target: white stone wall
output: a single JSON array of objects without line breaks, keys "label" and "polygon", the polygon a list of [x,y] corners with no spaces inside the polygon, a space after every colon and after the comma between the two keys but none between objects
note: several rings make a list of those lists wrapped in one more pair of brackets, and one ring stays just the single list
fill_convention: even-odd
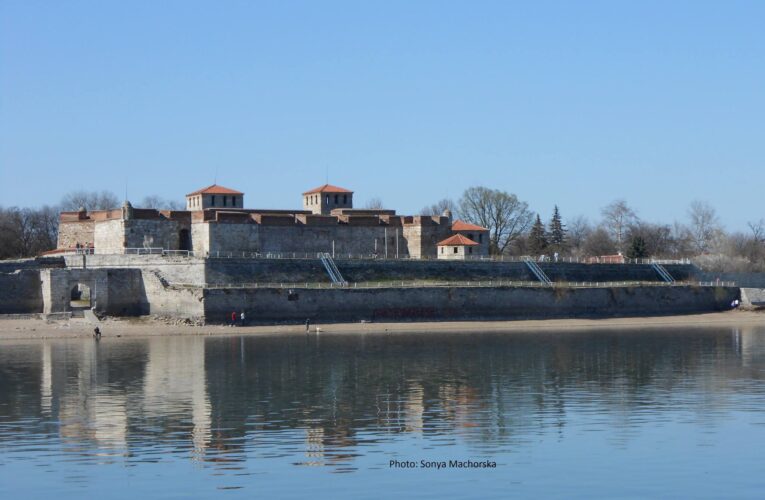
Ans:
[{"label": "white stone wall", "polygon": [[94,235],[95,253],[114,253],[118,250],[126,247],[126,242],[124,225],[124,221],[120,219],[100,221],[95,225]]},{"label": "white stone wall", "polygon": [[[458,245],[457,246],[451,245],[438,246],[438,259],[445,260],[464,260],[467,258],[472,258],[475,253],[474,247]],[[469,249],[473,249],[472,253]]]},{"label": "white stone wall", "polygon": [[205,255],[209,252],[210,246],[210,241],[209,224],[203,222],[191,223],[191,248],[195,253],[196,255],[201,256]]}]

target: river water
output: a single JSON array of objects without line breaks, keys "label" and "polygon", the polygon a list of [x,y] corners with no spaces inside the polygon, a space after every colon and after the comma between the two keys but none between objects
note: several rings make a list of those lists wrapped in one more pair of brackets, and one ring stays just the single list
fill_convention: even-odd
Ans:
[{"label": "river water", "polygon": [[364,334],[292,336],[119,338],[0,342],[0,498],[295,498],[361,498],[573,497],[762,498],[765,481],[765,328],[735,328],[622,330],[581,332]]}]

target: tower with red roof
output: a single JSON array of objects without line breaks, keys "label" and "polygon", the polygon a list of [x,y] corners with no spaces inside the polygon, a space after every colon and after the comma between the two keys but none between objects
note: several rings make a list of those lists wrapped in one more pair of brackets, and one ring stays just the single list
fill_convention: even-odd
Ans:
[{"label": "tower with red roof", "polygon": [[236,208],[240,209],[244,207],[244,193],[240,192],[236,190],[215,184],[211,185],[186,195],[186,208],[190,211],[202,210],[210,208]]},{"label": "tower with red roof", "polygon": [[326,184],[310,190],[303,193],[303,209],[312,211],[315,214],[329,215],[333,209],[342,208],[353,209],[353,192],[344,188],[328,184]]}]

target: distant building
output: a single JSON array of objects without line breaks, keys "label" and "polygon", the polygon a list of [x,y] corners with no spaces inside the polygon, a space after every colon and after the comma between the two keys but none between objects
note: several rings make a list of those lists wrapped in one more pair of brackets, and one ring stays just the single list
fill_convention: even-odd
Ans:
[{"label": "distant building", "polygon": [[460,234],[456,234],[444,240],[437,243],[437,258],[448,260],[465,260],[477,256],[477,254],[474,255],[474,248],[479,246],[478,243]]},{"label": "distant building", "polygon": [[178,211],[136,208],[126,201],[122,208],[92,211],[61,212],[59,222],[58,250],[62,251],[83,247],[94,248],[95,253],[129,253],[139,249],[191,251],[200,256],[227,254],[279,253],[309,256],[323,251],[337,255],[374,256],[381,258],[439,258],[437,244],[456,234],[472,242],[466,256],[488,256],[488,229],[460,221],[452,222],[449,211],[440,216],[400,216],[395,210],[353,209],[353,191],[327,184],[302,193],[303,210],[263,209],[244,209],[244,192],[214,184],[186,195],[186,210]]}]

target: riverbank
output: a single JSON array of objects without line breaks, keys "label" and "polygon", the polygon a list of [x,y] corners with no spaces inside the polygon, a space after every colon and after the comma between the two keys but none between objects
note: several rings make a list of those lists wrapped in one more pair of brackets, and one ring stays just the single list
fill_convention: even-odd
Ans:
[{"label": "riverbank", "polygon": [[[321,334],[349,334],[391,332],[491,332],[568,331],[603,329],[628,329],[682,327],[719,327],[752,325],[765,327],[765,312],[736,310],[732,311],[689,315],[590,319],[566,319],[499,321],[409,322],[383,323],[348,323],[311,325],[312,335],[319,328]],[[287,325],[234,327],[218,325],[197,326],[181,324],[169,324],[165,321],[148,318],[109,318],[101,321],[100,328],[104,337],[142,337],[180,335],[264,335],[305,334],[305,327],[301,325]],[[84,319],[76,318],[65,320],[46,320],[31,318],[0,318],[0,340],[19,339],[80,338],[92,336],[94,325]]]}]

